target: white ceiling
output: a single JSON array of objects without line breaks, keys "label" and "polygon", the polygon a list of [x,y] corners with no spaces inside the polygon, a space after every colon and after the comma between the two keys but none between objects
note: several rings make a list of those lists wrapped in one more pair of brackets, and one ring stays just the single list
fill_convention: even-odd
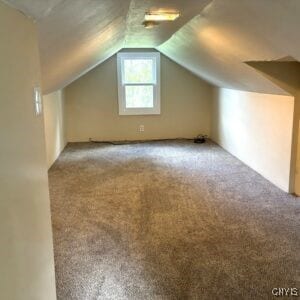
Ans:
[{"label": "white ceiling", "polygon": [[[271,93],[286,93],[244,62],[251,61],[268,61],[291,57],[300,60],[300,39],[298,38],[300,25],[300,0],[159,0],[2,0],[10,5],[20,10],[37,21],[39,31],[43,86],[44,92],[46,93],[62,88],[122,48],[146,48],[155,47],[167,56],[199,76],[218,86],[253,91]],[[145,28],[141,25],[145,11],[153,8],[165,8],[180,9],[181,17],[172,23],[165,23],[151,30]]]},{"label": "white ceiling", "polygon": [[218,86],[244,90],[271,93],[286,93],[243,62],[252,61],[269,61],[291,56],[300,60],[300,41],[299,37],[300,19],[300,0],[214,0],[202,13],[182,28],[169,40],[158,48],[163,53],[201,77]]},{"label": "white ceiling", "polygon": [[[51,92],[65,86],[121,49],[132,47],[154,48],[167,40],[181,27],[200,12],[211,0],[122,0],[3,0],[8,4],[20,10],[37,21],[39,33],[42,73],[43,89],[45,93]],[[174,22],[161,24],[158,28],[151,30],[145,29],[142,24],[145,12],[153,8],[169,8],[181,10],[181,17]]]},{"label": "white ceiling", "polygon": [[[153,48],[157,47],[166,41],[177,31],[184,25],[201,12],[212,0],[187,0],[183,1],[181,0],[177,1],[171,0],[132,0],[130,5],[127,20],[126,36],[124,46],[126,48]],[[158,26],[151,29],[145,29],[142,24],[144,20],[145,11],[163,8],[167,10],[179,10],[181,14],[179,18],[175,21],[162,23]]]}]

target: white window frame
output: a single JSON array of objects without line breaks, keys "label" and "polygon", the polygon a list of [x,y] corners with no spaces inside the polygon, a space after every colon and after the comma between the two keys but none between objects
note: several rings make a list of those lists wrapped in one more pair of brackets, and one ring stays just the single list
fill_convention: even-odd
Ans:
[{"label": "white window frame", "polygon": [[[119,115],[153,115],[160,114],[160,60],[160,52],[119,52],[117,55],[117,60],[118,82],[118,93],[119,111]],[[154,69],[154,83],[133,83],[129,84],[124,82],[124,59],[149,59],[153,60],[155,68]],[[134,85],[138,86],[143,85],[149,85],[153,86],[153,107],[149,108],[126,108],[125,89],[126,85]]]}]

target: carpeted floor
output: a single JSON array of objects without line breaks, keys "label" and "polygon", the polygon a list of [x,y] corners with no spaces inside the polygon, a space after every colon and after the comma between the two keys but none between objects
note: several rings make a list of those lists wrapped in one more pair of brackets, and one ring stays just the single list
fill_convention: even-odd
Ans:
[{"label": "carpeted floor", "polygon": [[197,144],[187,141],[171,141],[117,146],[86,143],[69,144],[49,173],[58,299],[211,299],[272,299],[272,287],[300,287],[300,200],[283,192],[213,143]]}]

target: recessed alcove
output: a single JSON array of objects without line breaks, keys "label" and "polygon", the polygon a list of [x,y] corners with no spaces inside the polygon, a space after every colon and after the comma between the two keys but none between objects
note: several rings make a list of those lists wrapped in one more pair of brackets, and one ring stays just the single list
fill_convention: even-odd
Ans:
[{"label": "recessed alcove", "polygon": [[[291,142],[291,155],[290,178],[290,192],[300,195],[300,131],[299,127],[300,115],[300,62],[291,56],[286,56],[276,60],[270,61],[250,61],[245,63],[259,72],[260,74],[268,79],[279,87],[284,91],[294,97],[294,111],[293,128]],[[282,141],[283,143],[288,141]]]}]

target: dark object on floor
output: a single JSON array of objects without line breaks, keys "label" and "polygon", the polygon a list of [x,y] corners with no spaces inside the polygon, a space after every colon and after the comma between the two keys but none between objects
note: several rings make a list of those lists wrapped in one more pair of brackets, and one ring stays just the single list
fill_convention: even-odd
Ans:
[{"label": "dark object on floor", "polygon": [[49,171],[49,176],[58,300],[133,299],[175,300],[180,299],[206,300],[226,299],[235,300],[272,299],[272,289],[276,287],[300,287],[299,265],[300,253],[300,203],[297,198],[283,192],[220,147],[208,140],[200,146],[190,141],[153,142],[115,146],[106,144],[86,143],[70,143]]},{"label": "dark object on floor", "polygon": [[205,143],[207,136],[208,135],[199,135],[194,139],[194,143],[202,143],[200,144]]}]

